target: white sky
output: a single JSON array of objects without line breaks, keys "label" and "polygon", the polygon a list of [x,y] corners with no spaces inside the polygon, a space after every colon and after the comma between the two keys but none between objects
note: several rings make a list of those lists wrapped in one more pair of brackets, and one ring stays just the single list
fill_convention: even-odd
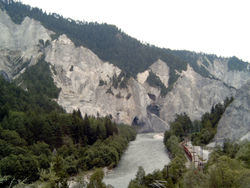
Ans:
[{"label": "white sky", "polygon": [[184,49],[198,52],[213,53],[222,56],[236,56],[250,63],[250,0],[69,0],[20,0],[24,3],[32,6],[41,8],[47,12],[54,12],[59,14],[76,20],[87,21],[96,21],[100,23],[106,23],[115,25],[129,35],[143,41],[160,47],[164,47],[172,49]]}]

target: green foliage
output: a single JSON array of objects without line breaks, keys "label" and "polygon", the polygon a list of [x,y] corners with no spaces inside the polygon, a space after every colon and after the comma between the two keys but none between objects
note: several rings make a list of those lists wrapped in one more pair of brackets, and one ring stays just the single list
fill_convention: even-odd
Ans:
[{"label": "green foliage", "polygon": [[38,95],[45,95],[46,97],[53,98],[58,98],[59,93],[60,89],[55,86],[50,69],[49,64],[45,61],[45,57],[43,54],[38,60],[37,64],[27,68],[25,72],[19,77],[17,82],[20,83],[22,87],[27,89],[31,94]]},{"label": "green foliage", "polygon": [[147,81],[150,86],[158,88],[161,92],[162,93],[160,93],[162,97],[166,96],[168,90],[167,89],[158,76],[156,75],[151,71],[150,71],[146,81]]},{"label": "green foliage", "polygon": [[26,145],[26,141],[19,136],[19,134],[15,131],[8,130],[2,129],[0,126],[0,139],[4,140],[10,144],[16,146],[22,146]]},{"label": "green foliage", "polygon": [[172,158],[178,157],[178,156],[182,158],[185,162],[186,160],[184,156],[184,152],[182,148],[181,148],[179,144],[180,140],[174,135],[172,135],[166,142],[166,144],[165,142],[166,147],[171,154]]},{"label": "green foliage", "polygon": [[4,105],[0,107],[0,121],[1,121],[5,118],[3,117],[8,117],[9,115],[8,107],[5,105]]},{"label": "green foliage", "polygon": [[30,182],[38,179],[39,178],[38,171],[38,165],[36,160],[30,156],[28,155],[10,155],[6,157],[1,159],[0,162],[1,175],[3,176],[10,175],[16,179],[20,179],[24,180],[24,179],[28,182]]},{"label": "green foliage", "polygon": [[208,176],[201,171],[200,171],[196,169],[190,168],[192,169],[188,169],[186,173],[184,174],[183,181],[183,187],[186,188],[196,188],[203,187],[201,188],[206,188],[210,187],[208,185]]},{"label": "green foliage", "polygon": [[[141,167],[139,167],[136,176],[136,178],[130,181],[128,188],[144,188],[157,186],[161,187],[162,186],[166,187],[167,183],[164,179],[163,174],[161,171],[157,170],[150,174],[146,175],[144,169]],[[157,185],[160,184],[161,186]]]},{"label": "green foliage", "polygon": [[[250,169],[250,156],[249,158],[250,154],[250,142],[245,142],[241,143],[241,144],[236,154],[235,150],[237,149],[233,149],[233,152],[230,146],[230,148],[232,152],[236,157],[239,160],[243,161],[243,162],[245,166],[245,167]],[[234,146],[233,148],[235,148]]]},{"label": "green foliage", "polygon": [[50,105],[50,100],[44,100],[42,105],[36,101],[34,96],[39,96],[38,92],[35,87],[26,92],[16,86],[12,83],[9,83],[0,78],[1,85],[0,96],[1,109],[0,110],[1,117],[0,122],[0,177],[2,177],[0,185],[10,185],[11,181],[15,186],[18,182],[29,183],[38,180],[43,181],[47,181],[50,187],[60,186],[65,187],[69,176],[75,175],[80,171],[94,168],[107,166],[112,167],[116,166],[128,144],[130,140],[135,139],[135,132],[131,127],[124,125],[118,125],[111,121],[111,117],[97,118],[85,115],[83,119],[80,110],[74,110],[72,114],[67,114],[56,104],[50,108],[46,108]]},{"label": "green foliage", "polygon": [[[194,128],[193,133],[191,137],[191,139],[194,145],[205,145],[209,143],[214,137],[215,133],[216,135],[217,127],[218,123],[223,114],[227,107],[233,100],[233,98],[226,98],[223,105],[222,103],[217,104],[213,107],[212,108],[210,113],[205,113],[202,117],[200,122],[198,121],[195,122],[193,126]],[[198,127],[198,131],[197,129]]]},{"label": "green foliage", "polygon": [[221,156],[223,157],[218,158],[215,164],[209,168],[209,181],[210,187],[234,187],[238,187],[237,183],[237,179],[238,175],[243,169],[241,165],[238,161],[234,159],[230,159],[230,158],[226,156]]},{"label": "green foliage", "polygon": [[41,94],[39,94],[35,95],[25,91],[19,87],[17,87],[14,83],[10,83],[6,81],[0,76],[0,106],[0,122],[4,117],[9,115],[9,109],[17,111],[29,112],[40,112],[38,113],[49,112],[54,111],[63,112],[62,108],[54,101],[51,100],[47,97]]},{"label": "green foliage", "polygon": [[[197,53],[184,50],[171,50],[172,54],[178,57],[184,61],[185,62],[189,63],[193,69],[201,75],[205,77],[212,77],[212,76],[206,68],[211,64],[213,65],[213,61],[216,59],[228,60],[228,69],[232,71],[247,71],[248,63],[241,60],[234,56],[229,58],[222,58],[212,54]],[[205,67],[203,66],[198,65],[197,62],[199,58],[202,58],[202,62]]]},{"label": "green foliage", "polygon": [[145,172],[143,168],[144,167],[139,166],[138,169],[136,176],[136,179],[135,180],[139,183],[137,184],[142,185],[144,176],[145,176]]},{"label": "green foliage", "polygon": [[87,187],[88,188],[104,188],[106,187],[104,183],[103,184],[102,180],[104,176],[104,173],[102,169],[96,169],[94,173],[92,175],[90,179],[90,181]]},{"label": "green foliage", "polygon": [[[193,131],[193,126],[192,122],[186,113],[184,113],[179,115],[177,114],[176,113],[176,117],[174,121],[170,123],[170,127],[169,134],[167,131],[165,134],[166,137],[163,139],[165,139],[171,135],[175,135],[176,136],[181,140],[185,139],[183,138],[185,137]],[[163,143],[166,143],[166,139],[165,142]]]},{"label": "green foliage", "polygon": [[[206,165],[205,170],[208,180],[208,187],[247,187],[249,181],[250,167],[248,164],[249,158],[249,150],[250,142],[246,141],[238,143],[233,143],[227,140],[222,147],[217,146],[217,147],[210,155],[209,160]],[[243,155],[245,157],[239,157]]]},{"label": "green foliage", "polygon": [[234,56],[230,58],[229,57],[228,64],[228,69],[233,71],[237,70],[235,71],[246,71],[248,66],[250,65],[248,63],[241,60]]},{"label": "green foliage", "polygon": [[190,118],[185,114],[177,115],[175,121],[170,123],[170,130],[165,132],[163,141],[167,149],[172,160],[163,170],[153,172],[155,173],[144,175],[141,179],[140,177],[141,182],[136,178],[130,182],[129,187],[150,187],[161,181],[163,186],[172,188],[177,187],[206,187],[210,188],[223,187],[247,187],[249,183],[250,165],[249,161],[250,151],[250,142],[246,141],[239,143],[233,143],[229,141],[225,142],[222,148],[218,147],[210,155],[208,163],[205,166],[204,171],[198,171],[198,169],[186,169],[185,162],[186,164],[186,159],[184,151],[179,142],[192,133],[193,143],[196,138],[198,143],[208,143],[212,138],[215,133],[214,131],[221,116],[224,112],[227,106],[231,103],[233,99],[228,99],[224,100],[224,104],[218,104],[212,108],[211,113],[204,114],[201,121],[197,121],[191,122]]},{"label": "green foliage", "polygon": [[127,75],[126,73],[122,71],[119,75],[118,77],[116,74],[114,75],[113,76],[111,80],[112,80],[112,85],[116,90],[119,86],[120,89],[124,89],[127,88],[127,83],[129,79],[128,73]]},{"label": "green foliage", "polygon": [[93,146],[87,149],[84,153],[85,157],[79,161],[79,167],[82,163],[86,169],[90,169],[96,166],[99,167],[107,166],[111,168],[116,166],[123,153],[127,146],[129,141],[135,138],[135,133],[130,129],[126,130],[126,126],[122,125],[118,126],[120,136],[114,135],[115,136],[110,136],[102,142],[100,141],[95,142]]},{"label": "green foliage", "polygon": [[170,123],[170,130],[165,132],[164,143],[166,143],[166,140],[170,138],[171,134],[176,136],[182,141],[185,137],[189,137],[191,136],[192,143],[195,145],[205,145],[209,143],[214,137],[216,133],[218,123],[228,105],[233,101],[233,98],[226,98],[224,102],[224,104],[217,104],[213,107],[212,108],[210,113],[206,113],[202,116],[201,121],[197,120],[196,119],[193,123],[189,118],[186,113],[178,115],[177,113],[175,120],[174,121]]},{"label": "green foliage", "polygon": [[203,60],[203,65],[204,63],[207,68],[209,64],[206,59],[207,59],[212,63],[215,58],[219,58],[215,55],[209,55],[201,53],[197,53],[184,50],[171,50],[172,54],[178,57],[184,61],[185,62],[189,63],[192,68],[201,75],[205,77],[210,77],[211,75],[207,69],[202,66],[198,65],[197,62],[200,57],[204,57]]},{"label": "green foliage", "polygon": [[54,172],[55,172],[55,176],[58,177],[58,178],[55,183],[57,184],[57,187],[59,187],[61,183],[62,187],[67,187],[67,177],[68,175],[65,168],[64,161],[62,157],[58,155],[55,155],[53,159],[53,163],[52,167]]}]

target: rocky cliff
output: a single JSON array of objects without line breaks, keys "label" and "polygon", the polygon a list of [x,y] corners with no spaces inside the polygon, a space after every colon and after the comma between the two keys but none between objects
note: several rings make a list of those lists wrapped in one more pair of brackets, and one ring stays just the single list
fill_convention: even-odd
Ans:
[{"label": "rocky cliff", "polygon": [[218,142],[223,142],[225,138],[226,139],[229,139],[233,141],[246,139],[250,140],[250,81],[247,82],[247,83],[240,88],[237,92],[234,100],[229,106],[226,110],[218,124],[217,133],[215,137],[215,141]]},{"label": "rocky cliff", "polygon": [[227,97],[234,96],[235,92],[235,89],[229,87],[219,80],[203,77],[197,73],[189,66],[187,70],[182,72],[180,77],[175,84],[171,92],[169,92],[165,98],[160,98],[159,103],[161,107],[161,111],[160,116],[166,121],[170,121],[174,120],[175,114],[180,113],[187,113],[191,120],[199,119],[205,113],[210,111],[211,107],[223,101]]},{"label": "rocky cliff", "polygon": [[140,132],[155,131],[161,132],[169,128],[168,123],[174,119],[175,114],[185,112],[190,116],[192,120],[200,118],[203,113],[210,111],[211,107],[216,104],[223,101],[227,97],[234,96],[237,88],[244,84],[248,78],[248,71],[232,71],[228,69],[221,70],[226,63],[223,63],[223,58],[220,62],[214,61],[206,64],[203,57],[198,60],[196,65],[205,67],[211,76],[206,77],[194,70],[193,66],[189,65],[186,71],[176,72],[180,76],[174,84],[169,92],[164,96],[161,95],[161,88],[153,85],[148,82],[149,75],[153,73],[158,80],[165,88],[169,88],[170,70],[168,66],[172,62],[165,62],[159,59],[151,64],[146,71],[138,74],[136,79],[132,77],[127,78],[123,71],[108,62],[103,62],[97,55],[87,48],[82,46],[75,46],[73,42],[65,35],[61,35],[57,38],[52,40],[52,32],[43,27],[39,22],[26,17],[20,25],[13,23],[6,13],[0,10],[0,31],[4,34],[0,36],[0,67],[1,75],[9,79],[14,79],[24,72],[27,66],[33,66],[42,55],[48,63],[49,63],[55,84],[61,89],[57,102],[67,111],[70,112],[74,109],[79,108],[83,114],[86,113],[90,115],[101,116],[111,115],[114,121],[131,124],[137,127]]},{"label": "rocky cliff", "polygon": [[[198,58],[197,63],[197,65],[202,66],[213,76],[218,79],[222,81],[228,85],[238,89],[248,81],[250,77],[250,64],[244,64],[242,65],[243,62],[233,57],[233,58],[219,58],[215,56],[214,58],[207,58],[206,55],[202,55]],[[241,65],[237,67],[237,63],[235,62],[234,61],[234,66],[232,61],[234,59]]]},{"label": "rocky cliff", "polygon": [[49,31],[43,27],[40,23],[34,20],[27,17],[24,20],[20,25],[13,23],[10,17],[4,12],[0,8],[0,34],[1,32],[0,39],[0,69],[7,77],[11,79],[17,77],[21,73],[25,71],[25,69],[28,65],[32,65],[36,63],[38,57],[41,56],[41,45],[44,46],[47,40],[47,46],[52,37],[50,37],[53,32]]}]

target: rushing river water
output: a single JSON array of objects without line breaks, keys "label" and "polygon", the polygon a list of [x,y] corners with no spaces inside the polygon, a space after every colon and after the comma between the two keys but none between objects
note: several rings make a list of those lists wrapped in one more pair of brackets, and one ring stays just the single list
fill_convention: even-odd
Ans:
[{"label": "rushing river water", "polygon": [[163,135],[158,133],[149,133],[145,134],[138,134],[136,140],[130,143],[128,148],[123,155],[117,167],[115,168],[104,177],[105,184],[109,184],[116,188],[127,188],[128,185],[131,179],[133,179],[135,176],[139,166],[143,167],[146,173],[150,173],[157,169],[161,169],[170,162],[165,148],[163,142]]}]

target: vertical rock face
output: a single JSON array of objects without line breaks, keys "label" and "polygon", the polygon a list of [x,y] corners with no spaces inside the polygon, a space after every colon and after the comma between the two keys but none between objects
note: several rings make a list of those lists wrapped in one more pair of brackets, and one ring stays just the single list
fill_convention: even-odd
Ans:
[{"label": "vertical rock face", "polygon": [[4,71],[11,79],[17,76],[24,71],[26,67],[30,64],[35,64],[37,59],[41,54],[40,49],[41,51],[41,45],[45,45],[45,41],[50,41],[52,32],[46,29],[38,22],[27,17],[24,20],[20,25],[13,23],[10,17],[4,12],[0,8],[0,34],[1,32],[0,39],[0,70]]},{"label": "vertical rock face", "polygon": [[229,139],[233,141],[246,139],[250,140],[250,81],[249,81],[238,90],[234,100],[228,107],[222,117],[218,124],[217,133],[215,137],[215,141],[218,142],[223,142],[224,139]]},{"label": "vertical rock face", "polygon": [[11,50],[19,50],[23,52],[25,56],[26,55],[25,53],[30,56],[29,52],[30,52],[31,48],[37,45],[40,39],[47,40],[51,40],[50,35],[53,32],[50,32],[46,29],[38,22],[34,20],[27,17],[24,20],[20,25],[13,23],[8,15],[1,10],[0,11],[0,21],[1,25],[0,30],[1,34],[0,37],[0,42],[1,40],[0,46],[1,48],[5,48]]},{"label": "vertical rock face", "polygon": [[[168,125],[158,117],[156,117],[148,112],[146,108],[152,102],[148,94],[148,90],[152,91],[159,94],[159,90],[151,87],[145,83],[140,83],[131,77],[127,82],[126,87],[122,88],[120,87],[119,82],[123,81],[124,77],[121,77],[120,81],[115,80],[122,74],[120,69],[107,62],[103,62],[91,51],[83,47],[75,47],[73,43],[64,35],[53,41],[50,46],[46,48],[45,53],[47,62],[50,62],[55,83],[61,90],[58,100],[58,103],[64,107],[69,113],[74,109],[79,108],[82,113],[86,113],[90,115],[99,115],[103,116],[108,115],[112,115],[114,121],[131,124],[135,118],[142,122],[143,126],[139,127],[140,131],[162,131],[167,129]],[[152,122],[160,122],[159,125],[152,124]],[[118,82],[118,86],[115,86],[114,82]]]},{"label": "vertical rock face", "polygon": [[46,52],[46,61],[51,63],[54,74],[55,83],[62,89],[57,102],[64,107],[69,112],[75,109],[79,108],[81,112],[96,116],[98,114],[102,116],[111,115],[116,121],[130,124],[135,116],[142,117],[147,117],[145,107],[149,102],[149,98],[144,88],[137,82],[133,79],[128,80],[127,88],[113,87],[113,79],[117,78],[122,73],[120,69],[108,63],[103,62],[91,51],[83,47],[75,47],[73,43],[64,35],[63,35],[53,42]]},{"label": "vertical rock face", "polygon": [[[211,60],[209,60],[206,56],[202,56],[198,59],[197,63],[199,66],[203,66],[208,72],[216,78],[222,81],[228,85],[238,89],[248,81],[250,77],[250,65],[245,65],[244,64],[245,68],[230,68],[231,64],[230,63],[231,59],[229,58],[217,58],[217,57]],[[237,66],[237,61],[233,63]],[[242,62],[238,63],[241,64],[238,66],[242,66]]]},{"label": "vertical rock face", "polygon": [[[164,97],[160,97],[159,90],[155,88],[153,89],[149,87],[146,81],[148,76],[149,76],[148,72],[151,71],[155,73],[159,77],[163,83],[168,83],[168,68],[164,62],[160,60],[153,64],[150,68],[143,73],[138,74],[137,78],[140,83],[146,88],[147,92],[154,95],[155,99],[151,101],[150,106],[147,107],[152,116],[152,113],[156,114],[159,113],[158,117],[168,123],[174,120],[176,114],[185,113],[189,115],[192,120],[198,119],[205,113],[210,111],[213,106],[224,101],[226,97],[230,97],[235,95],[236,89],[229,87],[220,80],[204,77],[197,73],[189,66],[187,70],[180,73],[180,77],[174,85],[173,89]],[[152,112],[153,108],[157,108],[157,113]],[[161,76],[164,72],[167,73],[165,77]]]},{"label": "vertical rock face", "polygon": [[175,114],[180,113],[184,113],[184,112],[188,114],[192,120],[199,119],[204,113],[209,112],[214,105],[220,102],[223,102],[225,98],[234,95],[236,89],[229,88],[222,82],[218,80],[207,78],[201,76],[197,73],[196,73],[189,65],[187,71],[183,71],[180,76],[179,80],[175,84],[171,92],[169,92],[165,98],[159,99],[159,104],[161,105],[161,109],[160,116],[166,121],[170,121],[174,120]]}]

